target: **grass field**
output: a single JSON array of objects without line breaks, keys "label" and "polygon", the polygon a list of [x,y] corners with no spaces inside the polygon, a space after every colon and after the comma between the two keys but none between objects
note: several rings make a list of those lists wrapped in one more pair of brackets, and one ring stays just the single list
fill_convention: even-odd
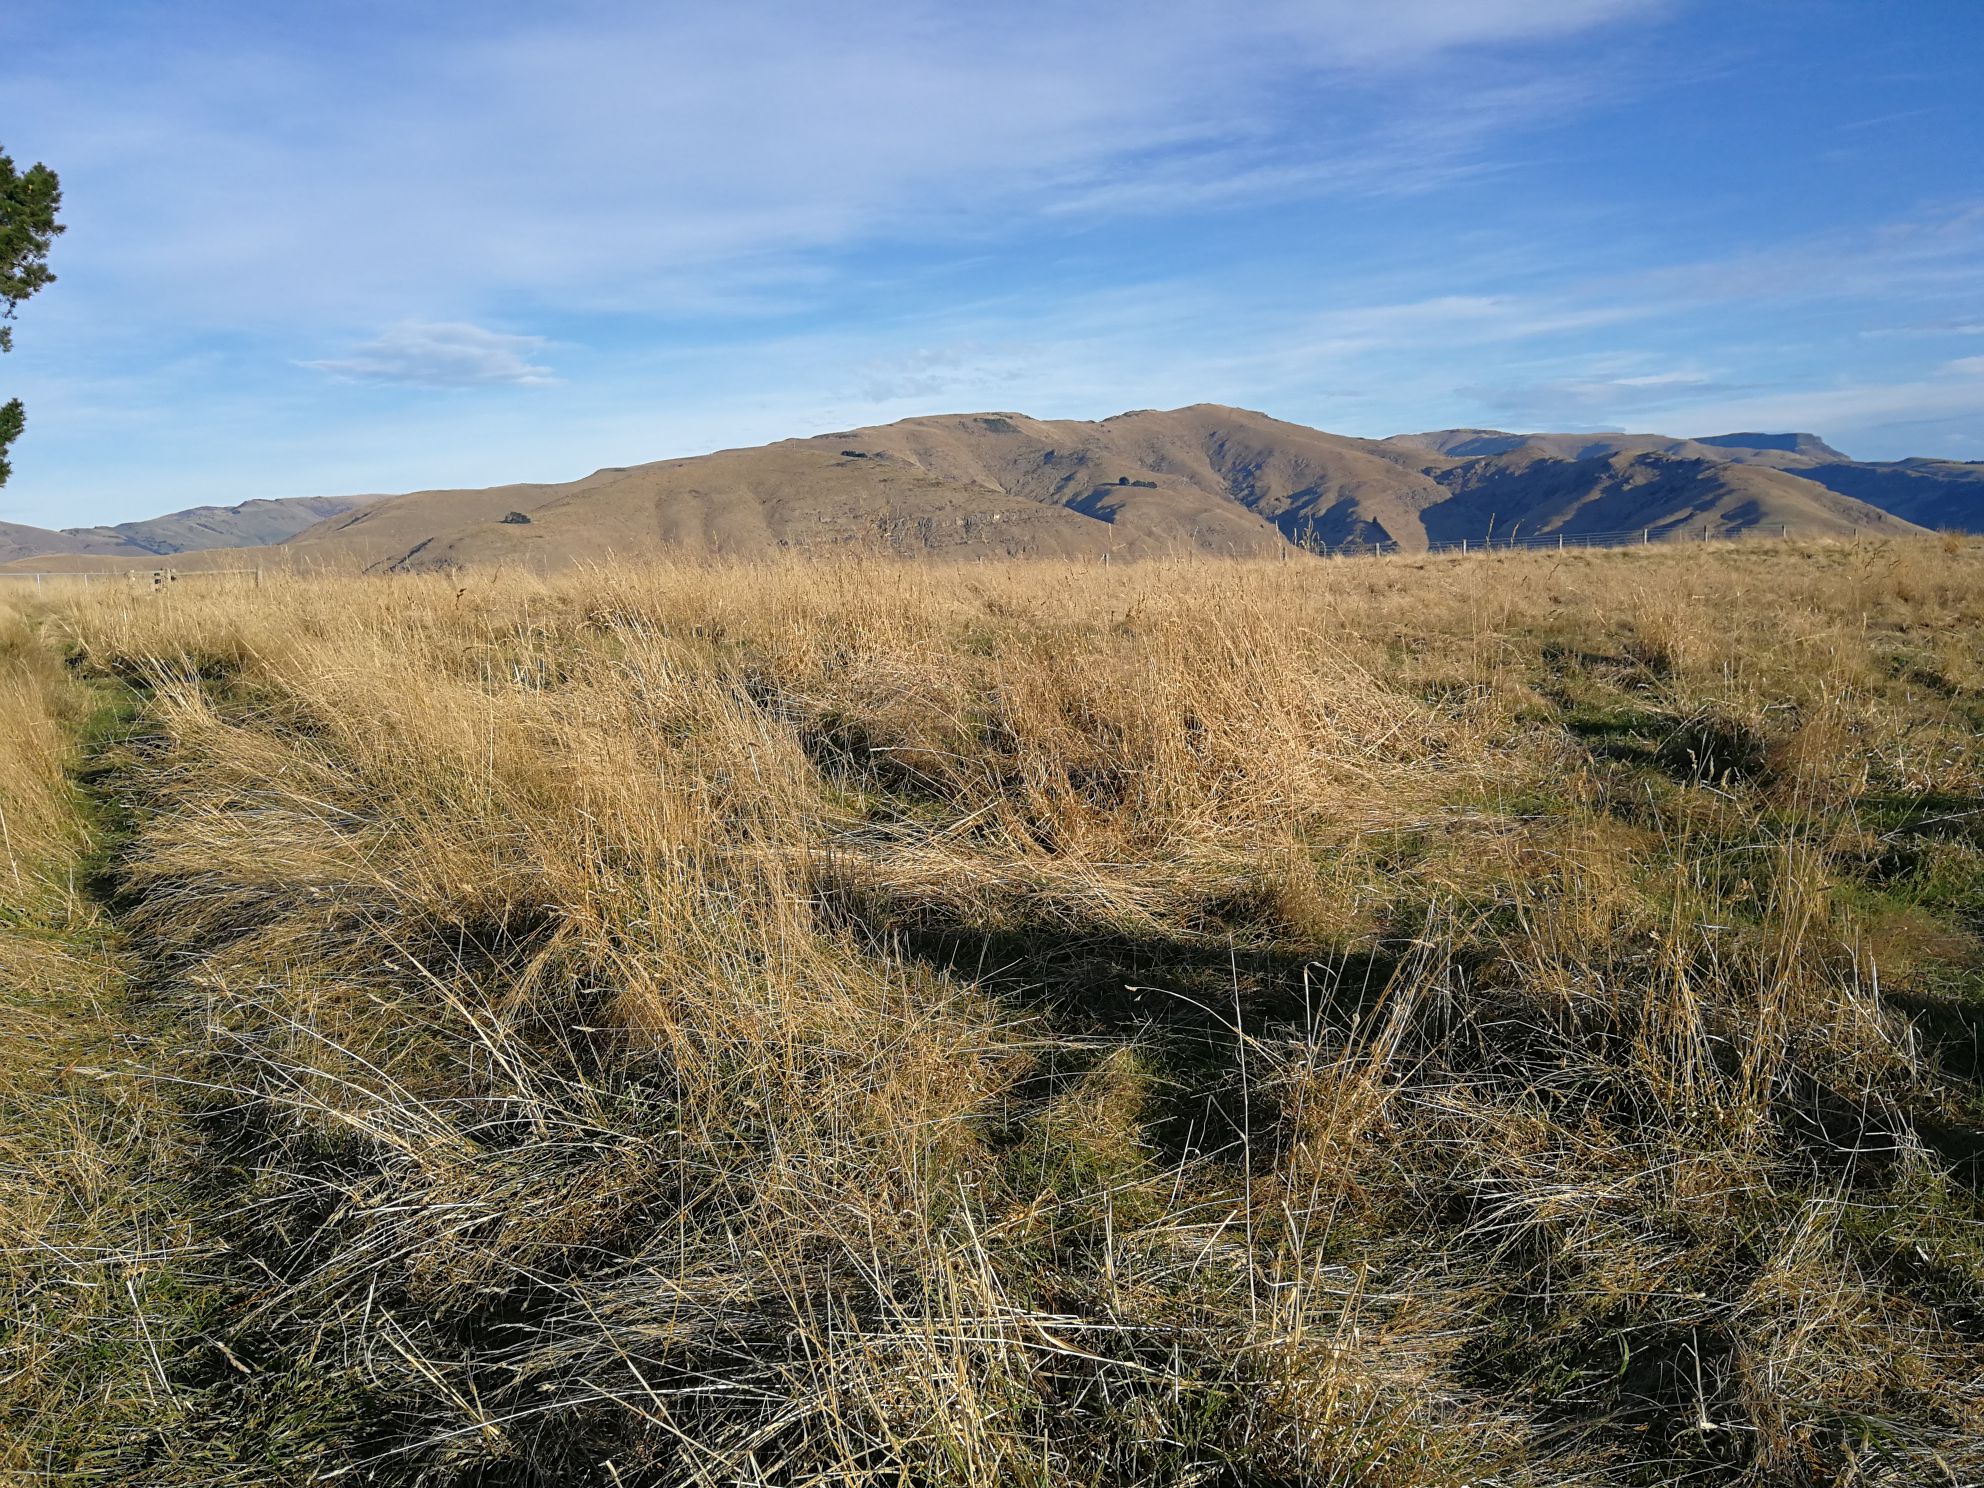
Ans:
[{"label": "grass field", "polygon": [[812,566],[236,583],[0,594],[0,1475],[55,1484],[1168,1484],[1978,1483],[1984,1470],[1984,542],[1954,540],[1259,564]]}]

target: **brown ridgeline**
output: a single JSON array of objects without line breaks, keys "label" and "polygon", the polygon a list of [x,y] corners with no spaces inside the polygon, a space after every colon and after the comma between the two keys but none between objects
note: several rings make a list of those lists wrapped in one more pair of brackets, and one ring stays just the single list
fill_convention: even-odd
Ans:
[{"label": "brown ridgeline", "polygon": [[1984,542],[1917,539],[1325,562],[762,564],[186,583],[0,590],[0,1468],[24,1482],[534,1484],[1178,1484],[1963,1483],[1984,1477],[1984,1092],[1976,1059],[1984,957]]},{"label": "brown ridgeline", "polygon": [[750,448],[601,469],[574,481],[205,507],[120,526],[51,531],[0,523],[0,574],[175,568],[187,572],[270,566],[320,574],[514,567],[541,573],[612,564],[911,557],[972,563],[1011,559],[1293,558],[1300,553],[1425,552],[1460,546],[1581,546],[1786,536],[1804,540],[1922,536],[1932,529],[1975,530],[1984,511],[1984,464],[1932,460],[1856,463],[1810,435],[1743,434],[1684,440],[1655,435],[1531,434],[1456,429],[1376,440],[1336,435],[1243,409],[1203,404],[1166,411],[1140,410],[1097,421],[1035,419],[1019,413],[937,415]]}]

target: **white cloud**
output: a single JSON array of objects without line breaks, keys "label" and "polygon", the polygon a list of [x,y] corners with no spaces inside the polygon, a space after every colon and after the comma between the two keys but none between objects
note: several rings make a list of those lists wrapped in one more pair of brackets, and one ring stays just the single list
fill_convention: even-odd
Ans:
[{"label": "white cloud", "polygon": [[1461,395],[1491,410],[1497,418],[1525,423],[1542,429],[1585,428],[1592,419],[1640,414],[1686,406],[1712,395],[1725,395],[1749,390],[1746,386],[1699,369],[1672,369],[1655,372],[1615,375],[1596,373],[1527,383],[1483,384],[1458,389]]},{"label": "white cloud", "polygon": [[542,337],[506,334],[463,323],[401,323],[341,357],[305,361],[300,365],[348,380],[401,383],[436,388],[456,388],[499,385],[542,386],[555,380],[548,369],[529,360],[545,343]]},{"label": "white cloud", "polygon": [[1883,339],[1899,337],[1930,337],[1984,335],[1984,317],[1957,317],[1947,319],[1868,329],[1860,333],[1866,339]]},{"label": "white cloud", "polygon": [[[36,449],[15,478],[56,490],[63,425],[67,463],[144,515],[168,469],[199,493],[396,488],[542,476],[922,412],[1008,407],[1065,417],[1213,399],[1360,434],[1478,420],[1461,387],[1543,423],[1631,421],[1644,427],[1859,427],[1915,409],[1968,419],[1980,380],[1902,337],[1984,332],[1984,209],[1972,201],[1882,229],[1842,209],[1827,232],[1773,242],[1770,215],[1748,209],[1671,217],[1590,189],[1617,142],[1576,122],[1676,87],[1698,58],[1685,46],[1620,66],[1649,35],[1600,28],[1677,6],[1633,0],[1272,0],[1231,8],[1190,0],[1019,0],[996,15],[929,0],[739,0],[721,8],[591,0],[561,12],[451,2],[371,28],[299,20],[304,11],[196,7],[57,47],[12,47],[0,90],[12,150],[61,165],[71,220],[56,288],[35,303],[34,340],[8,361],[36,413]],[[298,378],[301,365],[353,383],[500,388],[570,379],[524,399],[404,396]],[[163,375],[190,351],[216,358],[200,376]],[[205,433],[163,459],[159,440],[197,422]],[[143,441],[100,437],[149,416],[158,428]],[[112,449],[130,454],[129,473],[105,478]]]},{"label": "white cloud", "polygon": [[1413,62],[1448,50],[1512,45],[1552,38],[1661,8],[1648,0],[1390,0],[1378,6],[1363,0],[1274,0],[1250,7],[1255,25],[1280,44],[1297,46],[1331,62],[1388,65]]},{"label": "white cloud", "polygon": [[1023,346],[992,350],[974,343],[918,349],[892,359],[873,362],[861,370],[860,380],[842,395],[859,403],[881,406],[907,402],[937,400],[955,396],[977,397],[989,388],[1011,388],[1027,380],[1030,373],[1037,371]]},{"label": "white cloud", "polygon": [[1721,389],[1703,389],[1699,397],[1678,397],[1662,407],[1670,432],[1715,432],[1727,430],[1814,430],[1849,450],[1866,437],[1888,431],[1941,425],[1953,420],[1975,420],[1984,414],[1984,387],[1974,380],[1943,377],[1857,382],[1818,387],[1786,387],[1727,395]]},{"label": "white cloud", "polygon": [[[1479,163],[1491,133],[1562,117],[1576,86],[1528,47],[1652,9],[1646,0],[1288,0],[1229,10],[1188,0],[1015,7],[996,16],[914,0],[812,4],[746,0],[725,8],[594,5],[538,21],[528,11],[460,12],[379,33],[358,57],[345,45],[315,49],[211,20],[92,42],[85,51],[10,57],[6,112],[36,121],[35,148],[62,162],[75,227],[64,246],[72,274],[128,296],[141,313],[197,314],[213,325],[480,315],[521,292],[564,307],[674,311],[686,282],[699,297],[802,288],[815,256],[883,235],[997,231],[1022,213],[1179,211],[1210,200],[1429,188]],[[1477,53],[1507,43],[1489,67]]]},{"label": "white cloud", "polygon": [[[1748,303],[1753,305],[1855,299],[1892,305],[1917,304],[1937,308],[1984,291],[1984,200],[1961,199],[1928,206],[1910,217],[1821,234],[1722,259],[1679,264],[1638,277],[1639,293],[1652,294],[1670,304]],[[1977,326],[1975,316],[1925,324],[1937,333],[1963,333]]]},{"label": "white cloud", "polygon": [[1950,361],[1946,365],[1947,370],[1961,374],[1984,376],[1984,356],[1971,356]]}]

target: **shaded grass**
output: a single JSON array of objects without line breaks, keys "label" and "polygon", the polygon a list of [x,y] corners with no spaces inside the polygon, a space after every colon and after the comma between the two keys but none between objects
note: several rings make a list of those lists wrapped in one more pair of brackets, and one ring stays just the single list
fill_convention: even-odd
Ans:
[{"label": "shaded grass", "polygon": [[[1980,681],[1978,551],[1923,543],[1868,556],[1823,548],[1261,566],[813,568],[293,583],[143,604],[84,593],[51,601],[28,653],[141,689],[143,739],[90,776],[121,968],[136,970],[163,1034],[135,1057],[177,1080],[168,1213],[229,1255],[191,1283],[152,1373],[184,1404],[143,1406],[117,1470],[169,1484],[329,1469],[412,1483],[1177,1483],[1966,1482],[1984,1471],[1976,1031],[1978,853],[1965,810],[1984,790],[1970,701]],[[127,1351],[33,1387],[54,1403],[109,1386],[137,1402],[147,1373]]]}]

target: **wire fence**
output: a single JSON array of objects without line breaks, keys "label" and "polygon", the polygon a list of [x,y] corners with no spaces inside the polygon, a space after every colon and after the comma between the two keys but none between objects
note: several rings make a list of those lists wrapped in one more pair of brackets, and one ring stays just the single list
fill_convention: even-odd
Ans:
[{"label": "wire fence", "polygon": [[1350,542],[1339,544],[1298,544],[1322,556],[1381,556],[1411,552],[1421,554],[1462,554],[1515,551],[1622,548],[1658,544],[1788,537],[1787,526],[1773,525],[1717,532],[1704,529],[1689,531],[1674,527],[1649,527],[1600,532],[1555,532],[1525,535],[1515,528],[1505,535],[1492,533],[1482,537],[1432,541],[1424,549],[1409,549],[1390,539]]},{"label": "wire fence", "polygon": [[52,570],[0,570],[0,578],[31,582],[38,586],[46,580],[65,580],[108,583],[123,582],[129,585],[158,589],[185,579],[199,579],[230,576],[250,578],[257,587],[261,584],[262,568],[253,568],[181,570],[162,568],[151,570],[134,569],[105,571],[85,570],[72,571]]},{"label": "wire fence", "polygon": [[[1296,548],[1320,557],[1467,554],[1512,551],[1606,549],[1674,543],[1788,538],[1788,526],[1773,524],[1734,530],[1684,530],[1674,525],[1598,532],[1554,532],[1523,535],[1518,527],[1505,534],[1432,541],[1422,548],[1409,548],[1391,539],[1354,540],[1332,545],[1303,535],[1291,539]],[[46,580],[78,580],[84,582],[125,582],[160,589],[186,578],[249,577],[258,588],[262,581],[262,568],[202,569],[181,570],[162,568],[153,570],[77,571],[47,570],[38,571],[0,570],[0,578],[40,583]]]}]

